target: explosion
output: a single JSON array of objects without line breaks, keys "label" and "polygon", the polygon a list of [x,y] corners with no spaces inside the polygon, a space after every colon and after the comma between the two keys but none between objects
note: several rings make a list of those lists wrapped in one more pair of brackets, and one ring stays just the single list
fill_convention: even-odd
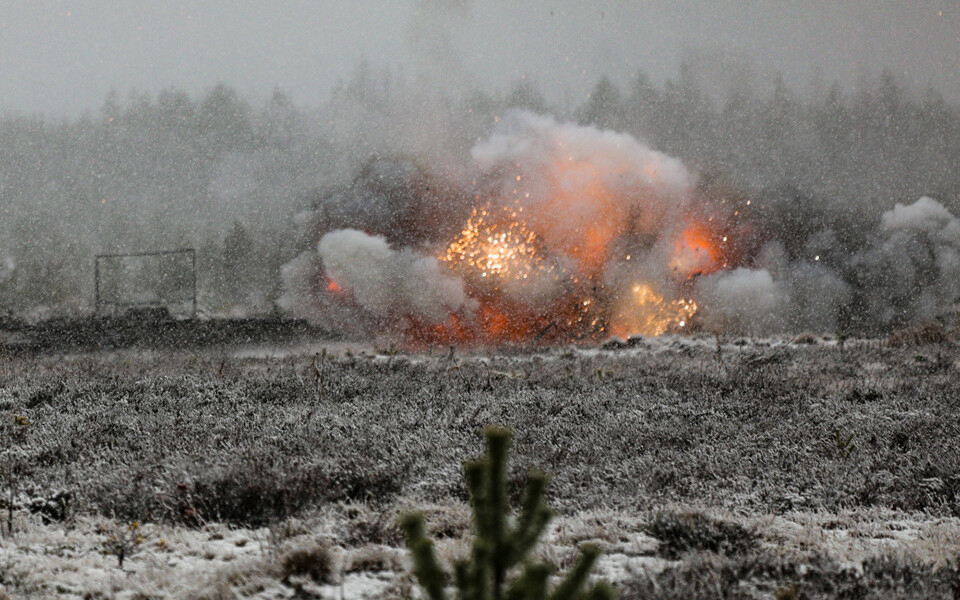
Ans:
[{"label": "explosion", "polygon": [[303,222],[312,224],[317,236],[316,252],[306,252],[284,268],[284,307],[348,334],[384,335],[422,346],[440,343],[485,345],[599,342],[611,336],[656,336],[701,328],[756,333],[803,327],[837,332],[838,323],[888,325],[930,315],[960,298],[960,220],[930,197],[888,212],[860,250],[844,248],[837,232],[851,229],[795,197],[767,198],[754,204],[731,188],[701,185],[680,161],[649,148],[628,135],[570,124],[518,111],[501,120],[490,137],[472,148],[472,160],[457,176],[429,174],[415,160],[367,166],[349,191],[330,195]]},{"label": "explosion", "polygon": [[709,274],[725,266],[721,250],[721,244],[727,242],[727,238],[723,236],[718,244],[717,235],[707,227],[698,223],[694,223],[683,230],[682,234],[675,244],[674,252],[670,262],[670,268],[685,277],[690,277]]},{"label": "explosion", "polygon": [[[624,300],[617,297],[616,287],[601,283],[602,271],[595,268],[596,246],[581,254],[579,245],[571,244],[569,250],[577,258],[574,269],[564,269],[553,258],[542,237],[532,230],[521,216],[523,207],[494,207],[489,204],[481,208],[475,208],[459,236],[448,245],[440,258],[466,282],[469,296],[481,299],[478,333],[466,336],[473,340],[483,338],[489,343],[530,341],[531,335],[537,340],[596,340],[606,336],[656,335],[684,329],[697,310],[696,302],[686,299],[667,299],[649,283],[642,282],[632,285]],[[523,302],[537,289],[542,289],[544,280],[563,290],[547,310],[542,310],[544,302]],[[446,339],[457,339],[449,330],[454,329],[461,338],[465,335],[464,322],[459,318],[451,328],[435,328],[432,333]],[[586,230],[583,238],[600,246],[596,227]]]},{"label": "explosion", "polygon": [[[642,145],[629,136],[555,122],[552,118],[518,112],[472,152],[478,173],[470,190],[460,226],[453,226],[454,212],[449,203],[440,210],[404,198],[402,215],[392,224],[375,221],[365,226],[359,207],[354,215],[341,205],[323,213],[341,213],[343,222],[363,228],[332,229],[321,236],[318,248],[319,265],[312,270],[323,274],[324,300],[312,302],[312,310],[331,304],[358,312],[358,322],[375,323],[378,330],[420,345],[440,343],[501,344],[596,342],[611,336],[656,335],[688,329],[697,312],[697,303],[682,294],[693,277],[720,269],[721,254],[711,238],[696,228],[676,228],[673,215],[686,210],[692,191],[692,178],[680,162]],[[415,177],[421,184],[397,183],[402,190],[431,187],[420,174]],[[380,178],[375,183],[380,197],[392,197]],[[397,169],[365,168],[366,173],[392,172]],[[407,245],[404,240],[411,223],[417,223]],[[409,207],[418,207],[421,216],[411,215]],[[431,216],[437,225],[430,231]]]},{"label": "explosion", "polygon": [[633,285],[623,305],[619,307],[610,327],[610,334],[625,338],[634,335],[657,336],[670,332],[683,330],[690,322],[698,310],[696,302],[690,299],[667,300],[650,283],[642,282]]},{"label": "explosion", "polygon": [[597,328],[598,320],[591,317],[592,298],[580,299],[574,294],[554,294],[549,290],[562,288],[575,289],[577,281],[553,260],[542,237],[530,228],[522,216],[523,206],[495,206],[489,203],[483,207],[474,208],[465,226],[456,239],[449,243],[439,259],[464,280],[469,297],[479,299],[480,305],[473,319],[474,331],[470,332],[462,319],[455,320],[450,328],[434,328],[433,332],[445,341],[457,340],[490,343],[520,343],[534,338],[538,341],[555,339],[561,331],[579,338],[589,333],[573,329]]}]

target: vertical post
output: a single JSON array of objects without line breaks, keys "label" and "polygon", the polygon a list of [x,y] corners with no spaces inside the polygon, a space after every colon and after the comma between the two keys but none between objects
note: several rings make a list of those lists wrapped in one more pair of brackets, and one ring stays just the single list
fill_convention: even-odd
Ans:
[{"label": "vertical post", "polygon": [[197,280],[196,257],[196,250],[191,248],[190,251],[192,263],[192,276],[193,298],[193,318],[196,319],[197,315]]},{"label": "vertical post", "polygon": [[100,257],[98,254],[95,258],[95,311],[97,316],[99,316],[101,311],[100,282]]}]

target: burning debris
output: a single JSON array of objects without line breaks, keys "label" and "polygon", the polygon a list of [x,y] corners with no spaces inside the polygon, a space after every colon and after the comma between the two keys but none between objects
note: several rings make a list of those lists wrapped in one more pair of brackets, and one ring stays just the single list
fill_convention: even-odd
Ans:
[{"label": "burning debris", "polygon": [[897,206],[869,227],[794,198],[752,198],[694,176],[681,162],[646,146],[628,135],[558,122],[550,117],[518,111],[501,120],[491,136],[472,149],[473,162],[455,176],[431,174],[409,159],[369,164],[350,188],[327,194],[305,220],[316,234],[316,248],[284,267],[286,293],[281,303],[294,313],[347,333],[384,333],[415,344],[454,343],[478,344],[596,342],[612,336],[655,335],[704,328],[755,333],[817,328],[879,330],[940,312],[960,295],[960,221],[933,199],[923,198],[912,206]]}]

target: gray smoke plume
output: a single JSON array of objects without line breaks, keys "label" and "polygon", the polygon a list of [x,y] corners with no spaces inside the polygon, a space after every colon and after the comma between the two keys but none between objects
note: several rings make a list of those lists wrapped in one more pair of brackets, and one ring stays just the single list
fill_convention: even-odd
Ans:
[{"label": "gray smoke plume", "polygon": [[[749,272],[744,269],[720,272],[703,279],[697,286],[704,310],[703,317],[714,328],[749,333],[787,332],[800,330],[833,331],[843,327],[844,321],[856,331],[877,334],[908,323],[952,314],[960,297],[960,220],[933,198],[922,197],[911,205],[900,204],[882,214],[879,223],[862,225],[863,247],[848,251],[843,248],[824,212],[816,215],[824,228],[820,230],[784,232],[782,240],[768,241],[755,262],[763,267]],[[784,248],[786,244],[799,249],[794,256]]]},{"label": "gray smoke plume", "polygon": [[858,280],[865,302],[865,309],[869,319],[883,325],[894,325],[916,320],[933,318],[953,309],[960,296],[960,221],[941,204],[930,197],[923,197],[910,205],[898,204],[882,216],[876,241],[868,250],[856,256],[852,262],[852,270],[859,275]]}]

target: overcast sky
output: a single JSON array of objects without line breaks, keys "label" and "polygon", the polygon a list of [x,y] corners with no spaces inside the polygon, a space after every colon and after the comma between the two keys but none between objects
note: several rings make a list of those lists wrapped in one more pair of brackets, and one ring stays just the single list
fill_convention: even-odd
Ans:
[{"label": "overcast sky", "polygon": [[155,91],[171,85],[197,94],[223,81],[250,97],[265,97],[278,85],[303,106],[317,106],[362,57],[373,64],[400,67],[408,76],[423,75],[455,84],[501,91],[522,75],[530,76],[554,101],[578,101],[603,73],[624,85],[639,67],[658,80],[675,75],[682,55],[689,50],[723,51],[768,73],[783,71],[790,82],[807,81],[815,71],[850,88],[859,74],[888,67],[904,81],[921,88],[932,83],[948,97],[960,101],[960,0],[901,1],[861,0],[685,0],[653,1],[415,0],[269,1],[179,0],[175,2],[0,0],[0,111],[68,116],[99,108],[108,92]]}]

